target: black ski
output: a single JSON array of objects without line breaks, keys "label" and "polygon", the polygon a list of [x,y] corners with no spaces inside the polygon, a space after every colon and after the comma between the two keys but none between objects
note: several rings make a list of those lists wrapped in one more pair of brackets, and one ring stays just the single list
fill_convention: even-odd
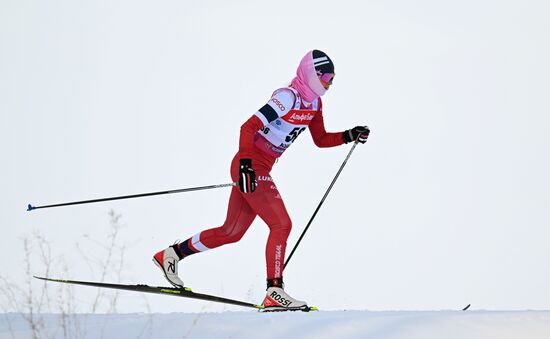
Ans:
[{"label": "black ski", "polygon": [[259,311],[263,313],[276,312],[300,311],[305,312],[314,311],[318,311],[317,307],[302,306],[300,307],[262,307]]},{"label": "black ski", "polygon": [[82,285],[102,288],[106,288],[131,291],[157,294],[195,299],[222,303],[257,309],[266,312],[295,311],[302,311],[307,312],[318,309],[314,307],[290,308],[286,309],[280,308],[265,308],[264,306],[255,304],[217,296],[192,292],[191,288],[183,288],[183,289],[171,287],[150,286],[143,284],[134,285],[106,283],[89,281],[81,281],[58,279],[34,276],[34,278],[46,281],[70,284]]},{"label": "black ski", "polygon": [[257,309],[264,309],[263,305],[258,305],[251,303],[205,294],[195,293],[189,288],[160,287],[141,284],[135,285],[117,284],[86,281],[81,281],[57,279],[34,276],[34,278],[52,282],[82,285],[102,288],[106,288],[139,292],[150,293],[173,296],[196,299],[222,303]]}]

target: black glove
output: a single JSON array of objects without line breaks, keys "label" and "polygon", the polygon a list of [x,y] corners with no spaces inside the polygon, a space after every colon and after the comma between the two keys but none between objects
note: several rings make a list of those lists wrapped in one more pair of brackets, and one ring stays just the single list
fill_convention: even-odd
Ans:
[{"label": "black glove", "polygon": [[255,191],[257,183],[256,180],[256,176],[255,172],[252,167],[252,163],[251,159],[240,159],[239,180],[239,187],[241,192],[246,193],[251,193]]},{"label": "black glove", "polygon": [[357,141],[364,144],[367,140],[368,137],[370,133],[370,130],[368,126],[357,126],[349,130],[344,131],[343,134],[343,139],[345,143],[348,143],[354,141],[358,140]]}]

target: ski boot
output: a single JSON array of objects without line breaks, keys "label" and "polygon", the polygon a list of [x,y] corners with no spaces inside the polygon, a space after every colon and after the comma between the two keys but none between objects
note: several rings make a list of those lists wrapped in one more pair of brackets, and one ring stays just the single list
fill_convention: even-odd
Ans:
[{"label": "ski boot", "polygon": [[289,295],[284,291],[284,286],[282,278],[278,278],[276,279],[271,279],[267,280],[267,286],[266,295],[262,305],[264,307],[263,312],[286,311],[295,311],[299,310],[304,311],[309,311],[310,309],[305,301],[300,301],[295,299]]},{"label": "ski boot", "polygon": [[178,263],[181,259],[176,249],[177,243],[155,254],[153,258],[153,262],[161,269],[166,278],[171,284],[177,288],[184,288],[184,284],[182,280],[178,277]]}]

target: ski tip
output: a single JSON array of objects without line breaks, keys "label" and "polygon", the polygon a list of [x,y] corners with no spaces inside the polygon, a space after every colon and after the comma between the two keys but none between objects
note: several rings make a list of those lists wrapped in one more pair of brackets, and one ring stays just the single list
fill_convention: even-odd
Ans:
[{"label": "ski tip", "polygon": [[316,307],[311,307],[310,306],[309,311],[318,311],[320,310]]},{"label": "ski tip", "polygon": [[465,311],[469,309],[471,305],[472,304],[468,304],[467,306],[462,309],[462,311]]},{"label": "ski tip", "polygon": [[35,207],[30,204],[28,204],[27,209],[27,211],[31,211],[37,208]]}]

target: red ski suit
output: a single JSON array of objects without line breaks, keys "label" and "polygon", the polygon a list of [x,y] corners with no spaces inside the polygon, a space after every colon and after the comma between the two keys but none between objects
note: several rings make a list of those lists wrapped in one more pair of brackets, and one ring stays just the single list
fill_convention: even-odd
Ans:
[{"label": "red ski suit", "polygon": [[[282,278],[287,239],[291,230],[292,224],[282,198],[270,173],[276,159],[296,138],[308,126],[314,142],[319,147],[331,147],[343,144],[342,133],[327,133],[324,126],[322,111],[322,104],[320,98],[308,105],[301,100],[297,91],[291,88],[284,88],[275,92],[270,101],[241,126],[239,149],[231,164],[231,176],[234,182],[239,181],[239,159],[247,158],[252,160],[252,167],[256,172],[257,187],[253,193],[242,193],[238,187],[233,187],[230,196],[226,220],[221,226],[201,232],[180,245],[180,250],[184,255],[206,250],[239,241],[257,216],[267,224],[270,230],[265,252],[267,271],[267,279]],[[281,143],[275,144],[277,137],[286,139]]]}]

